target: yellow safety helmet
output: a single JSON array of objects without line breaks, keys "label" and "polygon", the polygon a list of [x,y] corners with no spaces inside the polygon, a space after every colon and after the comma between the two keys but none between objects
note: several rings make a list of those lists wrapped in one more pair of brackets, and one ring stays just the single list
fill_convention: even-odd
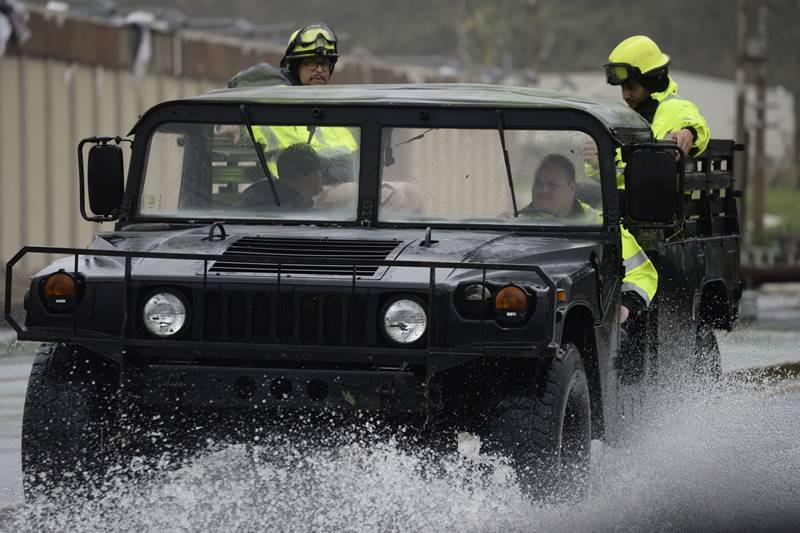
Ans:
[{"label": "yellow safety helmet", "polygon": [[619,43],[609,55],[609,63],[604,65],[608,84],[621,85],[630,79],[637,80],[644,76],[651,77],[663,76],[667,74],[670,60],[669,56],[663,53],[655,42],[647,36],[637,35],[628,38]]},{"label": "yellow safety helmet", "polygon": [[291,60],[309,57],[321,56],[330,58],[332,66],[339,56],[338,51],[338,41],[334,32],[327,24],[321,23],[316,23],[304,27],[295,31],[290,38],[284,55],[280,63],[280,67],[287,67]]}]

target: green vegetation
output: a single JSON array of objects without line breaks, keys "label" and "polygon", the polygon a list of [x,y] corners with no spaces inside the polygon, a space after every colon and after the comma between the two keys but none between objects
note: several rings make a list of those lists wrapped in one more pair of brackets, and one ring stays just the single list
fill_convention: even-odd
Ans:
[{"label": "green vegetation", "polygon": [[753,207],[752,192],[747,195],[748,201],[745,214],[749,236],[745,242],[760,245],[768,245],[792,236],[794,240],[800,236],[800,189],[787,185],[774,185],[765,191],[764,219],[763,233],[760,239],[755,240],[752,235],[753,225],[752,221]]},{"label": "green vegetation", "polygon": [[785,233],[791,233],[800,234],[800,189],[784,186],[772,188],[766,191],[765,200],[765,213],[780,217],[780,225],[775,229],[781,229]]}]

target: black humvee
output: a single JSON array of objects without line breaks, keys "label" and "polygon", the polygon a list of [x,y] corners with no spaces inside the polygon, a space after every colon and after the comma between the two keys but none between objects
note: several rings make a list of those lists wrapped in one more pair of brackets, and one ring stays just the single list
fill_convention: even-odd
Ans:
[{"label": "black humvee", "polygon": [[[101,232],[87,249],[24,247],[7,265],[6,317],[22,340],[44,342],[31,372],[24,414],[22,452],[26,491],[36,494],[43,480],[84,479],[69,474],[103,470],[120,457],[143,450],[135,437],[139,423],[160,419],[167,430],[194,416],[216,414],[218,422],[243,412],[253,420],[287,420],[289,412],[367,413],[404,421],[430,433],[468,431],[516,462],[522,482],[538,483],[566,464],[586,469],[591,438],[616,440],[629,406],[627,391],[667,373],[687,377],[720,369],[713,329],[731,328],[737,316],[739,242],[732,163],[735,147],[731,141],[714,141],[699,160],[684,160],[675,145],[653,142],[650,126],[629,108],[524,88],[471,85],[370,86],[235,88],[154,106],[131,130],[130,164],[124,181],[123,138],[88,138],[80,144],[81,213],[88,221],[115,222],[113,231]],[[621,357],[619,314],[622,270],[620,222],[640,236],[660,273],[659,294],[648,312],[636,319],[633,356]],[[26,298],[24,327],[10,316],[11,275],[20,258],[32,253],[64,256],[32,278]],[[556,153],[575,168],[575,185],[549,195],[533,179],[540,162]],[[626,162],[626,191],[616,189],[615,149],[621,149]],[[566,196],[583,214],[557,216]],[[583,159],[587,144],[600,154],[596,167]],[[84,174],[84,146],[91,145]]]}]

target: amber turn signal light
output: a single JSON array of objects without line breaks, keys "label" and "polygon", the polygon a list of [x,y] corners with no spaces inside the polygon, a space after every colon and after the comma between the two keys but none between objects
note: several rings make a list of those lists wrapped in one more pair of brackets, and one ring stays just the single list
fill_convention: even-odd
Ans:
[{"label": "amber turn signal light", "polygon": [[40,283],[40,293],[41,299],[48,311],[55,313],[66,313],[71,312],[80,300],[83,292],[83,278],[79,275],[74,275],[63,271],[59,271],[48,276]]},{"label": "amber turn signal light", "polygon": [[498,321],[510,323],[515,323],[524,320],[528,307],[528,297],[525,291],[520,287],[513,285],[509,285],[499,290],[495,298],[496,317]]},{"label": "amber turn signal light", "polygon": [[76,293],[76,283],[73,277],[64,272],[57,272],[48,277],[42,287],[42,295],[45,300],[64,298],[65,299],[74,297]]}]

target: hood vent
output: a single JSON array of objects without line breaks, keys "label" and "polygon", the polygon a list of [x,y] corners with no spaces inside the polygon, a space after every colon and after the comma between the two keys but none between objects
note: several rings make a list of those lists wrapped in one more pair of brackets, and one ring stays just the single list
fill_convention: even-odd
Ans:
[{"label": "hood vent", "polygon": [[[286,258],[299,259],[309,258],[308,264],[292,264],[282,263],[280,269],[281,275],[342,276],[353,276],[353,265],[336,265],[326,264],[326,259],[346,260],[356,263],[356,276],[368,277],[375,275],[380,267],[369,261],[385,260],[394,249],[402,242],[398,240],[349,240],[317,238],[293,238],[245,237],[238,240],[222,254],[225,259],[217,261],[208,272],[251,274],[278,274],[278,262]],[[243,256],[263,257],[268,262],[260,263],[247,262],[236,259]]]}]

